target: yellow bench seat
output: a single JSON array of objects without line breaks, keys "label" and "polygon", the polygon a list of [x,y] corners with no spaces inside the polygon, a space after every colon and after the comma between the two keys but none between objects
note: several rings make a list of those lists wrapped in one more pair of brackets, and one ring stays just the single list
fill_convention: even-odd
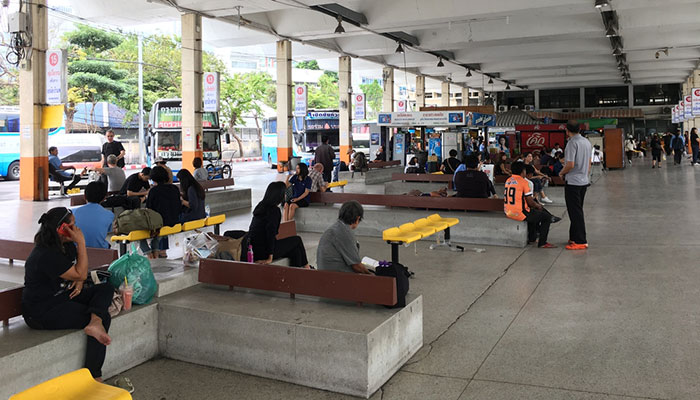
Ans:
[{"label": "yellow bench seat", "polygon": [[449,227],[459,224],[459,219],[455,218],[443,218],[438,214],[434,214],[427,217],[428,221],[435,223],[444,223],[448,224],[448,228]]},{"label": "yellow bench seat", "polygon": [[413,222],[415,226],[420,228],[429,227],[433,228],[436,232],[444,230],[448,228],[449,224],[445,222],[441,221],[431,221],[426,218],[422,218]]},{"label": "yellow bench seat", "polygon": [[343,181],[332,182],[328,184],[328,188],[341,187],[347,185],[348,181],[346,180],[341,180]]},{"label": "yellow bench seat", "polygon": [[393,227],[383,231],[382,238],[386,241],[394,242],[411,243],[419,240],[423,237],[420,233],[411,231],[402,231],[397,227]]},{"label": "yellow bench seat", "polygon": [[219,214],[221,215],[211,216],[207,218],[206,217],[205,226],[209,226],[219,225],[226,221],[226,215],[224,214]]},{"label": "yellow bench seat", "polygon": [[[135,231],[132,231],[125,235],[113,235],[110,240],[114,242],[119,242],[123,241],[130,242],[142,240],[151,238],[151,232],[147,230],[139,230]],[[182,224],[177,224],[171,227],[167,226],[160,228],[158,236],[161,237],[173,234],[180,233],[182,230]]]},{"label": "yellow bench seat", "polygon": [[182,224],[182,231],[188,231],[196,229],[202,228],[205,226],[206,222],[206,218],[202,219],[196,220],[186,222]]},{"label": "yellow bench seat", "polygon": [[10,400],[40,400],[49,399],[72,400],[131,400],[132,396],[125,390],[120,388],[97,382],[92,377],[88,369],[84,368],[54,378],[26,390],[11,397]]},{"label": "yellow bench seat", "polygon": [[434,227],[425,225],[421,226],[417,226],[415,223],[409,222],[399,226],[400,231],[405,233],[414,232],[421,234],[422,237],[426,237],[432,235],[437,231]]}]

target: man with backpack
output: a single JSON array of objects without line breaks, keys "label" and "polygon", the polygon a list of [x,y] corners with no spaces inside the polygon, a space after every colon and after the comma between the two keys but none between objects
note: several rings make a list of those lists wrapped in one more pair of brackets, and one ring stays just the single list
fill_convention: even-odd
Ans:
[{"label": "man with backpack", "polygon": [[675,130],[674,135],[671,140],[671,147],[674,153],[674,165],[680,165],[681,163],[682,155],[684,151],[685,147],[685,143],[683,138],[678,130]]},{"label": "man with backpack", "polygon": [[335,152],[332,147],[328,144],[329,140],[328,136],[323,136],[321,145],[317,147],[315,151],[314,164],[320,163],[324,166],[323,179],[327,182],[331,182],[331,173],[333,169],[333,164],[335,157]]}]

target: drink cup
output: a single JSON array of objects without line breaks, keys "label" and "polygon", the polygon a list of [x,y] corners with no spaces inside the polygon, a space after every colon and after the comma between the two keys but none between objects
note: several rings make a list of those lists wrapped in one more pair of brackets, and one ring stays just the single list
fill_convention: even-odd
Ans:
[{"label": "drink cup", "polygon": [[133,292],[133,288],[131,285],[127,286],[123,285],[120,287],[123,303],[123,309],[127,311],[131,310],[132,304]]}]

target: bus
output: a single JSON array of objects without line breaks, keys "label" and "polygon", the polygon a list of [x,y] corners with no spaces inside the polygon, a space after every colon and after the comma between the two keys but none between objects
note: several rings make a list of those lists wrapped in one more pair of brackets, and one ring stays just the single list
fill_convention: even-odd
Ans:
[{"label": "bus", "polygon": [[[182,99],[159,99],[154,103],[149,116],[149,147],[148,156],[161,157],[168,162],[169,167],[176,173],[182,166]],[[220,125],[219,114],[215,112],[204,112],[202,116],[203,135],[202,142],[203,160],[221,160],[221,141],[222,129]]]},{"label": "bus", "polygon": [[[277,123],[276,116],[263,120],[263,130],[261,147],[262,151],[261,157],[273,168],[277,165]],[[306,151],[303,128],[304,124],[304,117],[294,117],[292,121],[293,131],[293,141],[292,156],[302,158],[302,162],[308,163],[314,158],[312,153]]]},{"label": "bus", "polygon": [[[105,139],[102,134],[90,133],[67,133],[63,123],[62,126],[49,130],[48,137],[48,147],[54,146],[59,149],[59,157],[64,165],[74,167],[79,170],[85,167],[99,167],[101,159],[101,149]],[[20,176],[20,113],[18,107],[0,107],[0,176],[7,180],[17,180]]]}]

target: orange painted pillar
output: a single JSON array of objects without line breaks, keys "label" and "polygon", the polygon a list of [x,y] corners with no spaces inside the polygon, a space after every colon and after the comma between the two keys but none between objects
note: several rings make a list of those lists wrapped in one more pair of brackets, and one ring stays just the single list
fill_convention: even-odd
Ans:
[{"label": "orange painted pillar", "polygon": [[202,24],[201,15],[190,13],[181,15],[182,43],[181,63],[182,85],[182,167],[191,171],[195,170],[192,164],[195,157],[203,157],[202,145],[203,141],[202,114]]},{"label": "orange painted pillar", "polygon": [[32,40],[33,50],[27,53],[31,55],[29,69],[21,68],[19,76],[20,94],[20,199],[38,201],[48,200],[48,130],[41,129],[42,107],[46,102],[45,87],[45,56],[48,45],[48,25],[46,0],[37,0],[28,5],[31,20]]},{"label": "orange painted pillar", "polygon": [[340,152],[339,156],[340,160],[349,164],[350,157],[348,153],[352,146],[351,133],[352,135],[352,94],[351,71],[351,57],[342,55],[339,59],[338,83],[339,91],[339,101],[340,105],[339,112],[339,138]]},{"label": "orange painted pillar", "polygon": [[290,40],[281,40],[276,42],[277,72],[277,158],[278,162],[289,161],[293,155],[292,94],[292,49]]}]

